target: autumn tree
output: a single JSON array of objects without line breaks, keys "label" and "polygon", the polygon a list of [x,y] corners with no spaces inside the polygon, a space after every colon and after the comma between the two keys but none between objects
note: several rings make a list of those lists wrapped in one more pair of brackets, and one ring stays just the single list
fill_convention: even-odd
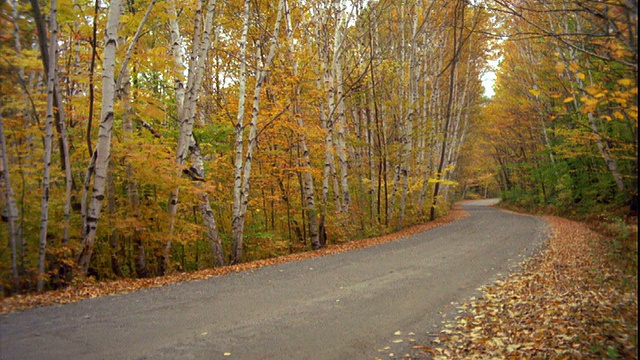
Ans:
[{"label": "autumn tree", "polygon": [[[500,12],[509,16],[504,18],[503,29],[509,37],[504,46],[504,59],[498,83],[493,116],[502,117],[507,111],[513,113],[508,118],[519,118],[523,132],[519,132],[519,146],[513,137],[503,144],[496,143],[496,155],[501,171],[501,182],[507,196],[542,205],[568,206],[585,209],[600,203],[604,206],[625,203],[637,208],[637,68],[637,7],[625,2],[594,2],[588,1],[509,4],[496,0]],[[507,127],[501,132],[513,131]],[[517,193],[514,186],[520,187]]]},{"label": "autumn tree", "polygon": [[[102,279],[145,277],[227,264],[319,248],[326,245],[390,231],[426,220],[424,214],[436,200],[436,214],[446,212],[461,174],[455,169],[480,113],[479,79],[484,67],[486,38],[478,31],[488,24],[487,11],[465,2],[331,0],[315,1],[208,1],[70,2],[58,0],[56,17],[56,6],[24,7],[13,1],[0,4],[2,27],[0,42],[3,148],[1,201],[8,227],[1,249],[2,283],[12,291],[66,287],[76,276]],[[611,143],[604,142],[621,169],[628,165]],[[541,114],[555,114],[548,103],[540,102]],[[598,128],[600,134],[609,134],[610,129]],[[558,138],[549,135],[550,146]]]}]

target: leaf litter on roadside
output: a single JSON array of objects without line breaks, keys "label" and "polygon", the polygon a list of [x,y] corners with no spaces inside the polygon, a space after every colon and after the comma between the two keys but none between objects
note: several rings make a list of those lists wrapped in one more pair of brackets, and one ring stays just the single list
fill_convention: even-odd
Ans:
[{"label": "leaf litter on roadside", "polygon": [[548,216],[547,220],[554,231],[545,250],[523,264],[523,270],[482,289],[484,296],[459,306],[462,315],[446,325],[432,345],[438,351],[432,358],[455,359],[480,359],[489,358],[514,359],[529,358],[552,359],[590,359],[612,358],[637,359],[637,279],[626,279],[624,274],[606,261],[603,239],[582,224],[566,219]]}]

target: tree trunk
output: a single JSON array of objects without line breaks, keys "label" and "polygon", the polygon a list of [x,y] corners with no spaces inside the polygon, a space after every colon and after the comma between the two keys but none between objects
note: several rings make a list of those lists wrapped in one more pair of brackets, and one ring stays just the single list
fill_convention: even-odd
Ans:
[{"label": "tree trunk", "polygon": [[[30,0],[36,25],[38,39],[44,71],[47,78],[50,76],[50,69],[55,69],[53,76],[53,105],[54,117],[53,122],[59,135],[59,145],[62,170],[65,172],[65,176],[66,186],[64,212],[62,244],[67,246],[69,234],[69,224],[71,205],[71,196],[73,183],[66,126],[62,96],[57,76],[57,56],[58,46],[49,41],[54,49],[50,49],[47,40],[45,23],[41,13],[38,1],[34,0]],[[52,37],[54,30],[52,26],[55,20],[55,30],[57,39],[57,19],[51,19],[52,12],[50,15],[50,30]],[[51,9],[58,6],[55,4],[51,4]]]},{"label": "tree trunk", "polygon": [[[445,122],[443,134],[443,139],[438,168],[436,175],[436,182],[434,187],[433,198],[430,214],[431,221],[435,220],[435,213],[441,181],[443,177],[442,171],[443,172],[447,147],[447,141],[449,134],[449,130],[452,114],[452,109],[454,93],[454,83],[458,59],[460,42],[458,38],[458,12],[461,5],[459,0],[457,0],[455,5],[453,17],[453,57],[450,66],[450,74],[448,91],[449,93],[446,109]],[[462,18],[462,22],[464,22],[464,15],[465,5],[463,4],[460,10],[460,14]]]},{"label": "tree trunk", "polygon": [[[372,191],[375,195],[375,207],[377,211],[377,215],[378,223],[382,223],[383,217],[382,196],[383,194],[382,189],[384,184],[384,199],[385,203],[384,210],[384,222],[386,225],[387,215],[387,201],[386,156],[386,134],[385,136],[386,127],[383,119],[381,119],[377,93],[376,89],[377,85],[375,73],[375,60],[379,53],[378,46],[378,27],[376,14],[370,14],[368,20],[370,29],[368,38],[369,44],[369,69],[371,96],[371,102],[373,113],[374,130],[372,128],[373,144],[377,142],[378,162],[377,180],[371,182],[378,185]],[[376,35],[374,38],[374,30]]]},{"label": "tree trunk", "polygon": [[[423,164],[423,181],[418,204],[420,217],[424,214],[424,206],[427,196],[427,191],[429,187],[429,181],[433,168],[433,155],[435,151],[436,126],[438,121],[436,106],[438,102],[440,91],[440,76],[433,74],[430,88],[425,80],[423,91],[425,109],[423,122],[429,130],[424,132],[425,153]],[[444,51],[441,51],[438,57],[437,63],[433,69],[442,69],[444,61]],[[424,65],[429,64],[434,61],[425,54]],[[441,44],[446,43],[444,35],[440,39]],[[424,73],[427,74],[427,69],[425,68]]]},{"label": "tree trunk", "polygon": [[402,167],[401,173],[402,177],[402,188],[400,209],[397,226],[397,229],[401,229],[403,226],[409,187],[409,179],[410,165],[412,161],[413,145],[413,124],[417,114],[418,98],[418,82],[420,77],[417,54],[418,22],[418,16],[417,11],[414,11],[413,26],[411,42],[411,50],[409,56],[409,101],[408,111],[405,128],[405,133],[403,137],[403,156],[404,160],[401,165]]},{"label": "tree trunk", "polygon": [[334,41],[332,67],[335,74],[333,77],[334,84],[331,86],[335,89],[335,93],[337,105],[335,110],[336,114],[336,141],[335,141],[338,158],[340,173],[339,177],[341,206],[339,212],[344,213],[348,213],[351,200],[350,197],[348,181],[348,162],[346,150],[346,145],[345,124],[346,126],[343,77],[342,59],[343,45],[343,34],[346,21],[344,10],[340,9],[336,15],[337,22]]},{"label": "tree trunk", "polygon": [[400,52],[399,60],[400,72],[399,76],[400,82],[397,89],[399,101],[398,102],[398,115],[394,114],[393,116],[397,121],[398,132],[400,137],[401,147],[398,152],[397,162],[394,169],[393,185],[389,201],[389,210],[387,214],[388,220],[392,220],[395,215],[397,194],[402,176],[402,171],[406,160],[404,151],[407,139],[406,134],[405,106],[404,101],[406,97],[406,65],[406,48],[407,50],[405,27],[405,19],[407,15],[406,6],[406,0],[402,0],[400,12],[399,30],[401,38],[399,46]]},{"label": "tree trunk", "polygon": [[[315,250],[320,248],[318,216],[315,204],[315,194],[313,177],[310,171],[311,167],[310,153],[308,148],[304,131],[300,131],[299,138],[299,146],[302,152],[301,161],[300,166],[304,169],[302,172],[302,182],[301,191],[302,189],[303,202],[307,215],[309,223],[309,232],[312,248]],[[289,55],[293,68],[294,77],[297,79],[299,75],[298,66],[298,62],[294,59],[295,51],[293,37],[293,29],[288,4],[285,0],[285,7],[287,30],[287,38],[289,42]],[[300,84],[295,82],[293,90],[293,115],[297,120],[300,129],[305,129],[304,119],[300,110],[299,98],[300,94]]]},{"label": "tree trunk", "polygon": [[[188,67],[188,74],[186,88],[184,84],[180,70],[183,66],[181,51],[180,29],[177,20],[177,14],[174,1],[170,2],[170,10],[171,16],[169,20],[172,52],[177,69],[175,77],[177,112],[180,131],[176,153],[176,163],[180,173],[186,172],[195,180],[204,180],[204,164],[200,150],[193,134],[198,102],[204,71],[204,66],[211,44],[211,32],[213,28],[213,17],[217,0],[208,0],[203,22],[203,11],[204,1],[200,0],[197,4],[192,45]],[[169,196],[167,211],[170,218],[168,235],[164,245],[161,261],[161,272],[166,273],[168,271],[178,203],[179,191],[177,187]],[[217,229],[213,212],[209,206],[208,195],[200,194],[202,202],[200,207],[205,226],[208,228],[208,234],[217,234]],[[184,167],[190,154],[193,164],[188,170]],[[220,237],[215,236],[209,241],[217,241],[221,249]],[[214,259],[214,263],[223,264],[219,259]]]},{"label": "tree trunk", "polygon": [[115,88],[115,68],[117,44],[117,33],[123,8],[122,0],[113,0],[110,5],[105,38],[105,48],[103,54],[103,74],[101,119],[96,150],[95,171],[93,189],[91,193],[91,200],[87,212],[85,228],[82,233],[86,233],[82,240],[82,249],[78,258],[79,271],[81,276],[86,276],[91,259],[102,205],[105,195],[104,191],[110,156],[110,150],[114,116]]},{"label": "tree trunk", "polygon": [[[242,262],[243,254],[243,236],[245,219],[249,197],[251,170],[254,150],[257,142],[258,130],[257,126],[258,120],[261,89],[269,73],[269,69],[274,58],[280,26],[284,11],[284,4],[285,0],[279,0],[278,13],[272,36],[270,40],[269,51],[264,64],[258,71],[256,75],[256,83],[254,89],[251,126],[250,131],[246,154],[243,162],[242,149],[242,145],[238,146],[242,141],[242,129],[239,111],[238,120],[236,127],[236,153],[235,172],[233,217],[232,222],[233,227],[232,232],[232,244],[231,263],[237,263]],[[245,26],[248,27],[249,15],[249,6],[248,1],[245,4]],[[246,40],[244,36],[244,31],[249,29],[243,27],[243,38]],[[260,57],[257,57],[258,62]]]},{"label": "tree trunk", "polygon": [[47,104],[45,130],[44,145],[44,166],[42,186],[41,221],[39,244],[39,253],[37,279],[37,291],[42,292],[44,285],[44,274],[48,228],[48,218],[50,187],[50,178],[53,135],[54,100],[55,80],[57,69],[57,34],[58,30],[57,25],[57,4],[56,0],[52,0],[51,3],[49,19],[50,36],[49,57],[47,76]]},{"label": "tree trunk", "polygon": [[225,257],[224,252],[214,216],[208,198],[208,194],[203,193],[200,194],[201,200],[200,209],[203,220],[208,231],[207,236],[212,252],[214,266],[225,266]]},{"label": "tree trunk", "polygon": [[240,43],[240,54],[239,59],[240,63],[238,103],[238,110],[236,118],[235,129],[236,138],[235,143],[234,178],[233,195],[232,242],[231,255],[231,263],[236,263],[241,261],[243,254],[243,247],[241,234],[238,234],[242,227],[240,216],[241,212],[240,208],[242,184],[242,170],[244,147],[243,132],[244,134],[244,117],[246,98],[247,68],[246,66],[247,58],[246,54],[247,40],[247,36],[249,27],[250,5],[250,0],[245,0],[242,17],[243,21],[242,33]]}]

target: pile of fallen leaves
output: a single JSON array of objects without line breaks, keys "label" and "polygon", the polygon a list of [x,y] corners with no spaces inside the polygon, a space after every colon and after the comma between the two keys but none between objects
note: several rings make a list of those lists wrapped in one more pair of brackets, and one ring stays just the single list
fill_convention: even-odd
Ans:
[{"label": "pile of fallen leaves", "polygon": [[464,217],[467,213],[459,208],[455,208],[449,214],[431,222],[406,228],[400,231],[381,236],[336,244],[332,244],[324,248],[314,251],[310,251],[233,265],[220,267],[185,273],[177,273],[166,276],[142,279],[126,279],[104,282],[96,282],[90,278],[81,283],[63,289],[37,294],[17,295],[3,299],[0,305],[0,314],[29,309],[35,307],[74,302],[85,299],[115,294],[130,292],[142,289],[164,286],[186,281],[201,280],[216,276],[237,272],[254,270],[265,266],[328,255],[365,247],[396,240],[449,223],[457,219]]},{"label": "pile of fallen leaves", "polygon": [[462,314],[455,322],[447,324],[435,341],[437,348],[434,352],[435,358],[476,359],[492,358],[513,359],[529,358],[550,359],[596,359],[611,358],[638,359],[637,338],[638,322],[637,279],[626,275],[606,258],[606,240],[583,225],[570,220],[554,217],[545,217],[553,231],[547,247],[537,256],[524,263],[522,272],[513,274],[504,280],[484,288],[482,298],[463,304],[458,311]]}]

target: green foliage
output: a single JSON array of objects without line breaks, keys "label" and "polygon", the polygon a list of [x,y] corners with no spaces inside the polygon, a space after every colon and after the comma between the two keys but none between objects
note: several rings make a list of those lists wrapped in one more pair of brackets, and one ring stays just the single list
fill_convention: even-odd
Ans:
[{"label": "green foliage", "polygon": [[232,140],[235,133],[233,127],[229,124],[222,122],[214,122],[205,125],[194,130],[194,136],[202,148],[203,153],[210,154],[224,154],[230,152],[232,149]]}]

